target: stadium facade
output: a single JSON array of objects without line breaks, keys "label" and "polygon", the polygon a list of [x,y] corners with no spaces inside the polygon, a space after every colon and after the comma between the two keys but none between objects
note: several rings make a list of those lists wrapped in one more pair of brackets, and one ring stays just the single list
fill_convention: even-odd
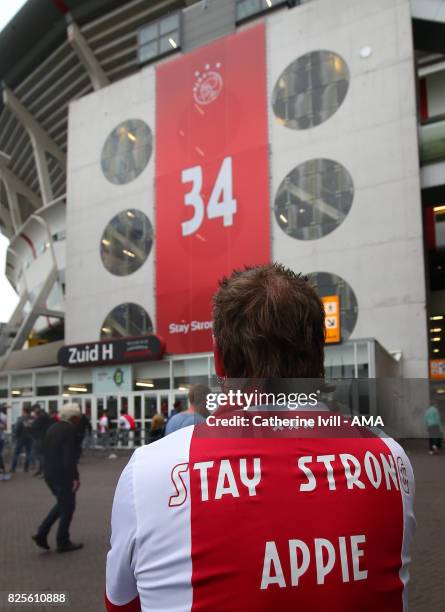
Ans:
[{"label": "stadium facade", "polygon": [[442,392],[440,378],[445,376],[444,314],[445,310],[445,222],[445,2],[411,0],[307,0],[204,0],[198,1],[30,0],[0,35],[0,73],[3,87],[0,120],[0,228],[10,241],[5,273],[21,300],[0,334],[0,397],[12,405],[11,421],[24,405],[37,401],[51,410],[70,398],[78,400],[94,422],[105,406],[114,418],[124,405],[144,428],[155,411],[168,411],[194,381],[215,384],[211,332],[211,296],[220,277],[238,267],[273,260],[310,275],[326,304],[328,341],[326,364],[329,377],[374,377],[437,378],[436,391]]}]

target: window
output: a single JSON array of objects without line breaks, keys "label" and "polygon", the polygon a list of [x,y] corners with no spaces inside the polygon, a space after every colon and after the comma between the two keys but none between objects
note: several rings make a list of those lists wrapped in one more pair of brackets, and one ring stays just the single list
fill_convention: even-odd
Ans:
[{"label": "window", "polygon": [[138,35],[138,55],[139,63],[143,63],[151,61],[159,57],[177,50],[181,48],[181,39],[180,12],[178,11],[150,23],[139,30]]},{"label": "window", "polygon": [[140,306],[134,303],[124,303],[114,308],[106,317],[102,325],[100,335],[101,339],[125,337],[135,337],[147,334],[153,332],[153,327],[151,319],[145,310]]},{"label": "window", "polygon": [[294,129],[306,129],[314,127],[324,122],[336,112],[345,99],[349,85],[349,71],[345,61],[337,54],[330,51],[315,51],[304,55],[292,62],[283,72],[278,79],[273,91],[272,100],[272,107],[278,121],[286,127]]},{"label": "window", "polygon": [[129,183],[138,177],[145,168],[152,154],[153,144],[152,132],[148,125],[143,121],[138,119],[131,119],[125,121],[117,126],[110,134],[106,140],[102,151],[101,160],[101,165],[103,173],[107,180],[114,184],[120,185]]},{"label": "window", "polygon": [[291,237],[302,240],[312,240],[320,238],[330,233],[343,222],[351,207],[354,195],[354,188],[352,179],[349,173],[340,163],[327,159],[314,159],[303,163],[292,170],[284,179],[278,189],[275,199],[275,217],[282,230]]},{"label": "window", "polygon": [[346,281],[338,275],[324,272],[315,272],[308,275],[309,280],[316,290],[320,297],[338,295],[340,304],[340,317],[341,337],[342,341],[348,339],[355,327],[358,316],[358,303],[354,291]]},{"label": "window", "polygon": [[111,273],[117,276],[123,276],[131,274],[140,268],[147,258],[151,250],[153,242],[153,228],[147,216],[139,210],[133,209],[128,209],[113,217],[106,227],[101,239],[100,250],[102,261],[106,269]]},{"label": "window", "polygon": [[240,22],[250,18],[253,16],[261,14],[281,5],[295,6],[297,2],[285,0],[237,0],[236,7],[236,21]]}]

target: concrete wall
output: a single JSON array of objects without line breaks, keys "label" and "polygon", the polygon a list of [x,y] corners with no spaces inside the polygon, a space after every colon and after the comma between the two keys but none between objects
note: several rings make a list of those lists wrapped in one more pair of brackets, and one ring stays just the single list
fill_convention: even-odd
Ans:
[{"label": "concrete wall", "polygon": [[141,305],[155,322],[154,281],[154,247],[142,267],[128,276],[115,276],[104,268],[100,254],[100,243],[105,227],[116,214],[128,208],[133,208],[143,211],[153,224],[154,176],[154,153],[141,174],[132,182],[122,185],[113,184],[106,179],[101,170],[101,151],[110,132],[119,124],[127,119],[140,119],[146,122],[155,136],[154,105],[154,67],[148,67],[135,75],[71,103],[69,117],[67,197],[67,259],[66,284],[67,314],[65,332],[66,343],[99,340],[102,322],[114,307],[126,302],[133,302]]},{"label": "concrete wall", "polygon": [[[351,211],[342,224],[330,234],[318,240],[308,241],[295,240],[284,233],[272,217],[273,258],[305,273],[318,271],[334,273],[346,280],[355,292],[359,308],[358,320],[351,338],[375,337],[387,350],[402,350],[404,376],[427,376],[427,355],[424,272],[413,54],[409,2],[405,0],[363,0],[359,2],[318,0],[294,10],[279,12],[268,19],[269,79],[270,96],[279,76],[288,64],[309,51],[330,50],[340,54],[348,64],[351,80],[346,98],[337,112],[321,125],[307,130],[287,129],[270,114],[271,164],[271,191],[272,201],[281,181],[290,170],[305,161],[314,158],[328,158],[341,163],[351,174],[356,189]],[[368,58],[362,59],[360,52],[365,45],[373,51]]]}]

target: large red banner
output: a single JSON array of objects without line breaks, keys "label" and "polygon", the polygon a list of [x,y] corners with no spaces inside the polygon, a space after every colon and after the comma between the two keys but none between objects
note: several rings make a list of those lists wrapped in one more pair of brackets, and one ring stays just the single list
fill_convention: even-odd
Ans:
[{"label": "large red banner", "polygon": [[158,67],[156,91],[156,268],[157,332],[166,342],[166,350],[171,353],[201,352],[211,350],[211,301],[219,279],[236,268],[267,262],[270,258],[268,150],[265,42],[265,30],[263,24],[229,36]]}]

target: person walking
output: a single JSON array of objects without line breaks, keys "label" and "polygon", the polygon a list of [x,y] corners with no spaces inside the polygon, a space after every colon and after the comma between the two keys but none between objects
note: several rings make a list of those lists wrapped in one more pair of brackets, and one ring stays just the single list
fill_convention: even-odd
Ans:
[{"label": "person walking", "polygon": [[206,399],[211,390],[205,385],[201,384],[191,385],[188,396],[189,404],[188,409],[176,414],[169,419],[165,428],[165,435],[168,435],[179,429],[204,422],[208,413],[206,407]]},{"label": "person walking", "polygon": [[32,430],[31,430],[33,419],[30,407],[24,407],[21,415],[14,426],[15,446],[12,461],[11,470],[12,474],[16,471],[18,459],[22,452],[25,452],[25,457],[24,472],[28,472],[32,456]]},{"label": "person walking", "polygon": [[37,469],[33,476],[41,476],[43,473],[43,441],[47,430],[50,424],[49,416],[39,404],[36,404],[32,407],[34,420],[31,425],[32,447],[32,455],[37,465]]},{"label": "person walking", "polygon": [[78,444],[76,427],[80,420],[81,412],[78,404],[68,403],[62,406],[60,413],[61,420],[49,428],[44,439],[44,474],[45,480],[50,490],[56,499],[56,503],[42,522],[37,531],[32,537],[37,546],[49,551],[48,535],[55,522],[59,520],[58,530],[56,535],[57,549],[59,553],[70,552],[80,549],[84,545],[71,542],[69,530],[75,508],[76,493],[80,486],[79,474],[77,469],[78,453]]},{"label": "person walking", "polygon": [[109,423],[108,414],[106,409],[104,409],[99,419],[98,424],[98,431],[99,443],[107,449],[109,445]]},{"label": "person walking", "polygon": [[132,416],[128,414],[128,408],[121,408],[120,415],[118,421],[119,438],[122,446],[128,446],[130,433],[132,431],[134,432],[136,428],[136,423]]},{"label": "person walking", "polygon": [[[78,456],[78,461],[81,457],[85,439],[89,440],[91,436],[92,432],[92,427],[89,419],[86,414],[82,413],[79,422],[76,427],[77,448]],[[86,444],[88,445],[88,441]]]},{"label": "person walking", "polygon": [[428,431],[429,443],[429,454],[434,455],[441,449],[443,436],[442,425],[439,411],[436,403],[432,403],[427,409],[424,416],[424,420]]}]

